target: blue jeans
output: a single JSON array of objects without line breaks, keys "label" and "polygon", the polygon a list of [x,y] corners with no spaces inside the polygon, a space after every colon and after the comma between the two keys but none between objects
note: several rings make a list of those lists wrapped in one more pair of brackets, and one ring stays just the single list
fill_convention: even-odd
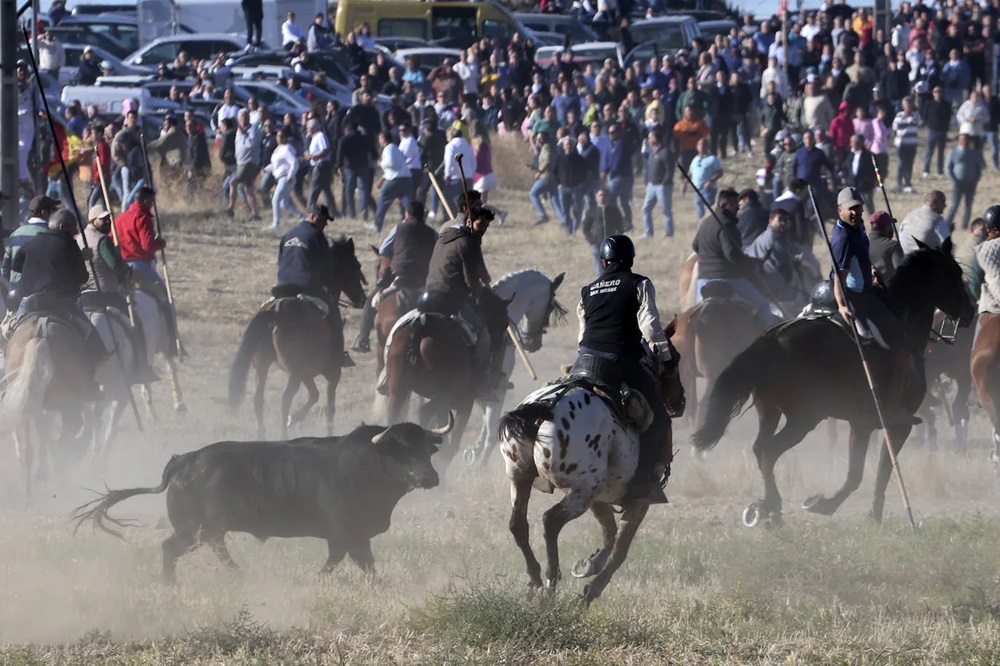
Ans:
[{"label": "blue jeans", "polygon": [[560,204],[561,212],[560,218],[563,226],[568,233],[573,233],[580,227],[583,204],[582,190],[580,186],[558,186],[558,196]]},{"label": "blue jeans", "polygon": [[923,172],[930,172],[930,167],[932,155],[936,148],[937,152],[937,173],[943,176],[944,166],[944,153],[946,141],[946,132],[941,132],[929,130],[927,138],[927,152],[925,156]]},{"label": "blue jeans", "polygon": [[699,279],[697,281],[697,291],[696,302],[703,300],[702,293],[704,286],[712,282],[723,282],[729,284],[736,296],[748,302],[755,308],[758,321],[761,326],[766,328],[775,321],[770,309],[770,302],[747,278],[723,279],[718,278],[712,279]]},{"label": "blue jeans", "polygon": [[398,198],[405,209],[410,200],[412,192],[412,183],[410,178],[398,178],[385,181],[381,190],[375,215],[374,223],[376,230],[381,231],[386,213],[393,202]]},{"label": "blue jeans", "polygon": [[457,179],[452,181],[445,181],[441,182],[442,191],[447,204],[445,211],[449,208],[457,215],[459,214],[459,209],[456,205],[463,196],[463,188],[461,179]]},{"label": "blue jeans", "polygon": [[550,186],[545,180],[540,179],[535,181],[529,193],[529,197],[536,212],[540,218],[549,218],[543,205],[541,198],[544,194],[549,197],[557,215],[562,219],[562,213],[554,187]]},{"label": "blue jeans", "polygon": [[71,196],[67,188],[65,180],[60,172],[58,175],[49,177],[46,192],[46,196],[60,200],[64,205],[68,205],[71,199]]},{"label": "blue jeans", "polygon": [[669,184],[656,185],[652,184],[647,184],[642,210],[645,235],[653,236],[654,230],[652,219],[652,212],[655,206],[659,205],[664,217],[664,232],[667,237],[673,236],[674,230],[672,208],[673,185]]},{"label": "blue jeans", "polygon": [[[717,195],[718,187],[715,182],[704,185],[700,190],[705,199],[712,205]],[[696,218],[698,223],[707,214],[708,210],[698,193],[694,193],[695,201]]]},{"label": "blue jeans", "polygon": [[133,270],[142,274],[151,281],[158,284],[164,285],[164,282],[158,274],[155,267],[155,262],[148,262],[135,260],[127,262],[128,264]]},{"label": "blue jeans", "polygon": [[367,210],[369,205],[368,197],[369,193],[364,186],[364,179],[363,174],[355,171],[350,168],[345,166],[342,171],[343,180],[342,195],[343,206],[345,214],[351,217],[356,217],[355,197],[354,196],[357,189],[360,209],[363,212]]},{"label": "blue jeans", "polygon": [[631,229],[633,225],[632,216],[632,193],[634,182],[634,178],[630,176],[628,177],[610,177],[608,183],[609,192],[611,196],[611,203],[617,203],[623,214],[623,219],[626,232]]},{"label": "blue jeans", "polygon": [[602,276],[603,270],[603,266],[602,261],[600,255],[600,244],[596,245],[591,245],[592,257],[594,262],[595,272],[598,277]]},{"label": "blue jeans", "polygon": [[1000,152],[998,152],[997,132],[985,132],[985,138],[990,148],[991,162],[994,170],[1000,170]]},{"label": "blue jeans", "polygon": [[126,196],[122,203],[122,209],[124,210],[128,208],[132,202],[138,190],[145,185],[145,178],[140,178],[131,189]]},{"label": "blue jeans", "polygon": [[899,160],[899,165],[897,169],[897,184],[900,189],[912,186],[912,172],[917,150],[917,145],[902,145],[897,148],[897,153]]},{"label": "blue jeans", "polygon": [[234,167],[232,171],[229,171],[229,167],[227,167],[227,172],[222,185],[222,191],[223,207],[229,207],[230,191],[232,182],[235,177],[236,171]]},{"label": "blue jeans", "polygon": [[272,209],[272,224],[275,229],[280,225],[282,209],[292,212],[299,219],[305,218],[303,214],[292,201],[291,197],[295,182],[284,176],[278,178],[271,201]]},{"label": "blue jeans", "polygon": [[596,193],[603,183],[599,177],[593,177],[586,180],[582,187],[582,195],[588,209],[596,207]]}]

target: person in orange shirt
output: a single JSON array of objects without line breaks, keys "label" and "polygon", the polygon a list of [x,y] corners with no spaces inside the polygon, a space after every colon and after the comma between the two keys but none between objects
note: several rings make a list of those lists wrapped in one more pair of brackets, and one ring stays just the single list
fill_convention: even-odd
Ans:
[{"label": "person in orange shirt", "polygon": [[865,46],[871,41],[873,34],[873,30],[874,24],[866,9],[862,8],[857,11],[851,23],[852,30],[859,35],[861,46]]},{"label": "person in orange shirt", "polygon": [[698,117],[693,106],[689,105],[683,109],[683,117],[674,126],[673,131],[674,137],[677,141],[679,146],[681,164],[688,165],[698,152],[697,148],[699,140],[709,136],[710,131],[705,121]]}]

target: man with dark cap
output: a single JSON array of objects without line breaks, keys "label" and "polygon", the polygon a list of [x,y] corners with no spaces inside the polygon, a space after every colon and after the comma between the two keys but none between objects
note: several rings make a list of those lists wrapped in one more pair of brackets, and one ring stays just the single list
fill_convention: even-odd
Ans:
[{"label": "man with dark cap", "polygon": [[45,196],[36,196],[29,203],[29,212],[30,216],[27,221],[11,234],[6,244],[2,262],[0,266],[0,274],[10,285],[12,292],[17,292],[16,288],[21,278],[20,274],[12,268],[13,258],[23,245],[29,240],[40,233],[47,230],[50,217],[61,205],[59,201]]},{"label": "man with dark cap", "polygon": [[903,406],[903,394],[907,374],[913,370],[913,350],[903,325],[888,306],[888,292],[874,284],[868,238],[864,233],[863,220],[863,204],[860,196],[854,188],[843,188],[837,198],[838,221],[829,235],[836,275],[832,276],[834,292],[839,311],[844,320],[853,326],[855,316],[864,323],[872,336],[880,336],[892,355],[891,370],[888,380],[876,388],[880,390],[887,423],[898,425],[916,425],[921,421]]}]

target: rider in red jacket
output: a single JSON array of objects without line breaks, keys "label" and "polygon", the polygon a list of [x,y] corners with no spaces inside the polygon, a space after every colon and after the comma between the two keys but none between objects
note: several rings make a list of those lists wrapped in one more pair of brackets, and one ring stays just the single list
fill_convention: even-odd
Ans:
[{"label": "rider in red jacket", "polygon": [[161,281],[152,266],[156,252],[165,247],[165,241],[157,236],[153,217],[151,213],[153,191],[149,188],[140,188],[131,206],[116,218],[115,224],[121,255],[126,262],[147,264],[151,270],[147,271],[144,266],[138,269],[157,282]]}]

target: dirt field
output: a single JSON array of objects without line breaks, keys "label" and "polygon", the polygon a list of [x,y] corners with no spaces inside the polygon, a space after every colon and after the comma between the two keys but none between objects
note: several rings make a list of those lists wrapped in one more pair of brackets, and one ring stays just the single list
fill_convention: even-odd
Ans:
[{"label": "dirt field", "polygon": [[[168,456],[221,440],[254,437],[251,407],[230,414],[225,401],[227,373],[243,328],[275,279],[276,239],[251,223],[221,215],[216,195],[184,202],[166,188],[160,204],[183,337],[190,356],[181,369],[188,414],[172,414],[166,382],[155,387],[161,421],[139,434],[129,413],[108,470],[78,469],[73,479],[25,501],[18,486],[11,445],[0,452],[0,664],[68,663],[89,664],[565,663],[569,664],[740,663],[983,664],[1000,662],[1000,518],[996,509],[1000,479],[987,460],[988,427],[976,406],[969,452],[954,452],[948,431],[935,453],[911,439],[900,460],[922,529],[913,535],[906,525],[894,486],[889,491],[886,523],[879,528],[868,521],[874,455],[870,456],[865,483],[832,520],[798,510],[806,496],[838,488],[846,473],[846,429],[831,449],[823,427],[778,464],[778,483],[785,497],[786,526],[779,530],[750,530],[739,526],[740,511],[763,492],[749,448],[756,424],[744,417],[704,462],[688,455],[686,427],[676,427],[677,458],[668,490],[671,505],[652,509],[628,560],[602,599],[586,612],[575,603],[582,583],[565,579],[555,595],[528,596],[522,560],[507,531],[508,491],[498,455],[482,473],[470,474],[458,460],[447,473],[447,488],[415,492],[400,502],[390,531],[373,542],[379,577],[371,584],[349,563],[328,578],[316,576],[327,552],[318,540],[273,540],[262,544],[243,534],[228,537],[240,574],[227,573],[207,548],[180,559],[176,588],[160,583],[160,542],[165,536],[163,497],[139,498],[119,505],[112,514],[138,518],[146,525],[127,531],[125,542],[85,529],[74,535],[67,513],[91,495],[84,489],[156,484]],[[532,229],[525,158],[507,146],[497,149],[498,175],[505,188],[490,202],[511,212],[506,226],[492,228],[485,240],[487,263],[494,276],[527,267],[567,275],[559,298],[572,312],[581,286],[593,278],[589,248],[581,237],[567,238],[555,223]],[[694,231],[693,204],[676,189],[677,236],[638,242],[637,270],[653,278],[664,316],[677,312],[677,275]],[[358,366],[347,371],[338,392],[336,430],[343,433],[367,418],[375,384],[373,355],[352,354]],[[533,361],[542,378],[533,383],[519,365],[514,372],[514,403],[575,356],[576,321],[550,330]],[[591,517],[570,524],[562,538],[564,570],[598,546],[599,532]],[[285,378],[276,371],[268,389],[268,433],[278,433],[278,395]],[[361,249],[378,240],[356,220],[345,220],[327,231],[350,234]],[[745,188],[756,166],[740,160],[726,164],[724,183]],[[554,499],[536,494],[530,514],[536,546],[540,546],[540,514]],[[892,195],[898,217],[920,204],[918,195]],[[993,174],[980,188],[978,211],[1000,181]],[[317,411],[299,434],[322,434],[322,419]],[[348,340],[356,333],[358,312],[346,312]],[[934,178],[919,184],[951,189]]]}]

